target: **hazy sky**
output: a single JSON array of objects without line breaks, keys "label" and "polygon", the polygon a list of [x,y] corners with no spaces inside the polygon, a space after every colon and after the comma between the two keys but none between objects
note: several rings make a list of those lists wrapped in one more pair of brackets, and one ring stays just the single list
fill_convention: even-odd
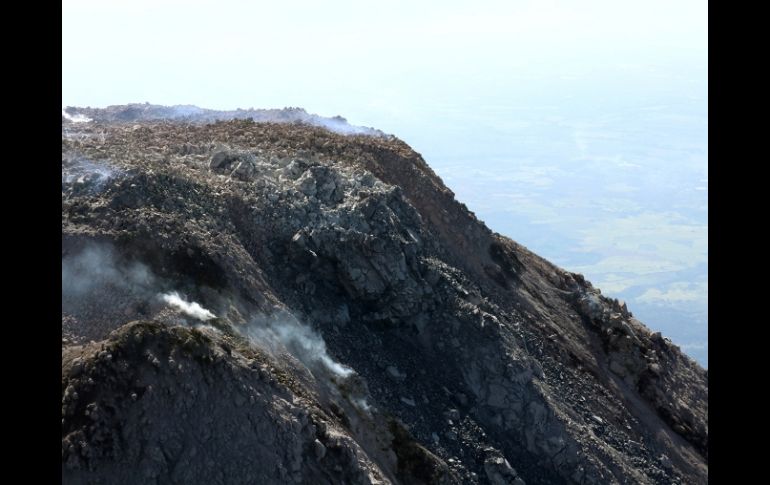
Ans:
[{"label": "hazy sky", "polygon": [[188,103],[213,108],[300,106],[323,115],[341,114],[354,123],[368,125],[414,115],[415,103],[425,109],[462,99],[483,98],[514,90],[522,96],[548,98],[558,89],[596,81],[637,82],[641,71],[646,83],[656,83],[655,70],[665,75],[672,65],[705,65],[707,42],[707,2],[686,0],[461,1],[298,1],[262,2],[256,1],[135,0],[127,1],[63,0],[62,104],[99,106],[144,101],[167,104]]}]

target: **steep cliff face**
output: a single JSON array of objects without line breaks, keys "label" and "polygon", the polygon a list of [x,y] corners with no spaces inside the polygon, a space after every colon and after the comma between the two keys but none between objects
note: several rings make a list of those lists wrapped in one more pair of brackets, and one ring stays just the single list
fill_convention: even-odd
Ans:
[{"label": "steep cliff face", "polygon": [[75,110],[97,121],[78,123],[62,120],[62,464],[65,481],[76,483],[122,477],[120,482],[199,483],[705,483],[708,475],[707,373],[666,339],[649,331],[619,302],[605,298],[580,275],[564,271],[485,227],[443,184],[420,156],[394,137],[338,134],[308,123],[261,123],[239,119],[208,124],[134,117],[129,124]]}]

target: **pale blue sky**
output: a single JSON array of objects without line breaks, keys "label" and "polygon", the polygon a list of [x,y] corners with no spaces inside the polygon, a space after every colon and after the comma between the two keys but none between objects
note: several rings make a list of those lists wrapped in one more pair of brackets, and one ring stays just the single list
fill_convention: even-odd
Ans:
[{"label": "pale blue sky", "polygon": [[371,126],[399,136],[420,153],[462,201],[488,225],[565,268],[581,272],[606,294],[627,300],[632,311],[651,328],[662,331],[707,366],[708,284],[708,155],[707,0],[439,1],[253,1],[137,0],[127,1],[63,0],[62,104],[94,107],[125,103],[190,104],[216,109],[301,107],[324,116],[344,115],[352,124]]}]

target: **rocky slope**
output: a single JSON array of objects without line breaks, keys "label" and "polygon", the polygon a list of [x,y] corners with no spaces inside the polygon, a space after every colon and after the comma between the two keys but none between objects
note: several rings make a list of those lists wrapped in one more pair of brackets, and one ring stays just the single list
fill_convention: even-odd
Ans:
[{"label": "rocky slope", "polygon": [[343,135],[303,119],[274,123],[237,115],[215,123],[207,116],[164,119],[162,114],[118,116],[133,105],[102,110],[69,109],[62,120],[62,470],[65,483],[477,483],[481,484],[706,483],[708,472],[708,374],[667,339],[645,328],[621,302],[605,298],[580,275],[564,271],[488,228],[457,200],[420,156],[399,140],[379,133]]}]

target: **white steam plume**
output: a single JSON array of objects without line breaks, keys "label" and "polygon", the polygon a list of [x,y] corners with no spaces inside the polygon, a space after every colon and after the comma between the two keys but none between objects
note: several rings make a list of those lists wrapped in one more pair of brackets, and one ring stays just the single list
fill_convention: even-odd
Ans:
[{"label": "white steam plume", "polygon": [[207,321],[217,317],[213,313],[206,309],[196,302],[189,302],[185,300],[176,292],[171,292],[160,295],[162,300],[183,313],[187,315],[202,321]]},{"label": "white steam plume", "polygon": [[323,338],[310,328],[298,322],[287,319],[286,321],[270,322],[264,327],[251,327],[247,332],[249,337],[257,344],[267,344],[272,347],[280,346],[287,350],[307,367],[312,370],[322,369],[339,377],[346,378],[354,374],[353,370],[333,360],[328,354]]},{"label": "white steam plume", "polygon": [[320,126],[338,134],[347,135],[356,135],[360,134],[367,135],[372,135],[375,131],[373,129],[349,124],[347,121],[335,118],[330,119],[318,117],[312,120],[312,124]]},{"label": "white steam plume", "polygon": [[85,116],[86,115],[79,114],[71,115],[64,110],[63,108],[62,111],[62,116],[71,122],[78,123],[88,122],[92,121],[92,119]]}]

